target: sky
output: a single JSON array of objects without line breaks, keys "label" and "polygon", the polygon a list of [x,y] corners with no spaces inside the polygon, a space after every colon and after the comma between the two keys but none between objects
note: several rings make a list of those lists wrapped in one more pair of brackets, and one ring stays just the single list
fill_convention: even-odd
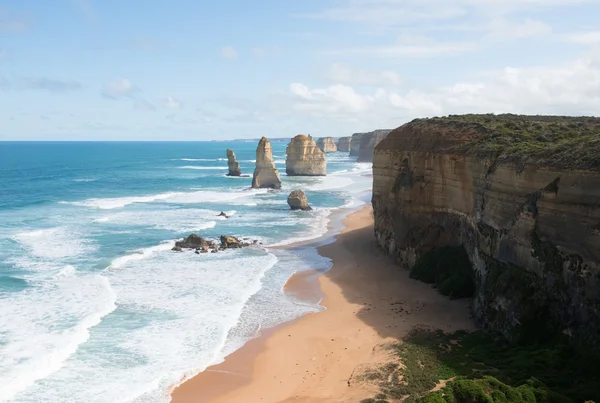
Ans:
[{"label": "sky", "polygon": [[0,0],[0,140],[221,140],[261,137],[290,137],[300,133],[334,137],[383,128],[395,128],[412,119],[459,113],[503,113],[600,115],[600,0],[218,0]]}]

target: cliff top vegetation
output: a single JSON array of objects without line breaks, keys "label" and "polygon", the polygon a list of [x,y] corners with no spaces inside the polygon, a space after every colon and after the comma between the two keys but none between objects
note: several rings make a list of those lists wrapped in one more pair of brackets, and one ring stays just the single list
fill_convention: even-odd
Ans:
[{"label": "cliff top vegetation", "polygon": [[413,120],[405,126],[422,130],[432,125],[443,130],[444,134],[451,132],[464,132],[463,136],[454,134],[450,149],[444,147],[444,151],[454,151],[484,157],[492,157],[519,162],[531,162],[568,168],[600,169],[600,117],[582,117],[502,114],[467,114]]}]

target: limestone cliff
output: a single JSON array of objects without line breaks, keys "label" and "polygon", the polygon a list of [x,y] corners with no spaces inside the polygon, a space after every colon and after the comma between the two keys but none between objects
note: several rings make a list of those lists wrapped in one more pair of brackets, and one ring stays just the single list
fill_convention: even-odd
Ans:
[{"label": "limestone cliff", "polygon": [[266,137],[262,137],[257,147],[256,154],[256,167],[253,175],[252,186],[254,188],[266,188],[281,189],[281,182],[278,171],[275,167],[272,155],[272,148],[270,142]]},{"label": "limestone cliff", "polygon": [[349,155],[358,157],[360,150],[361,139],[365,133],[354,133],[351,137],[350,148],[349,152],[350,151]]},{"label": "limestone cliff", "polygon": [[376,130],[376,131],[365,133],[360,137],[360,144],[357,161],[360,162],[372,162],[375,147],[392,131],[390,130]]},{"label": "limestone cliff", "polygon": [[322,176],[326,175],[326,159],[324,154],[319,148],[311,137],[301,134],[294,137],[288,145],[286,151],[286,172],[288,176]]},{"label": "limestone cliff", "polygon": [[239,162],[237,161],[235,153],[231,149],[227,149],[226,151],[226,155],[228,160],[228,176],[241,176],[241,171]]},{"label": "limestone cliff", "polygon": [[316,144],[322,152],[327,153],[332,153],[337,151],[337,146],[335,140],[331,137],[327,137],[323,138],[319,138]]},{"label": "limestone cliff", "polygon": [[350,150],[351,145],[352,137],[340,137],[338,141],[337,146],[337,150],[341,152],[349,152]]},{"label": "limestone cliff", "polygon": [[475,316],[483,326],[500,331],[510,339],[525,339],[530,334],[566,334],[577,344],[596,354],[600,353],[600,119],[504,115],[467,115],[417,120],[395,129],[376,147],[373,168],[373,201],[376,237],[379,244],[405,267],[412,268],[427,255],[446,246],[464,247],[473,270],[475,286],[473,309]]}]

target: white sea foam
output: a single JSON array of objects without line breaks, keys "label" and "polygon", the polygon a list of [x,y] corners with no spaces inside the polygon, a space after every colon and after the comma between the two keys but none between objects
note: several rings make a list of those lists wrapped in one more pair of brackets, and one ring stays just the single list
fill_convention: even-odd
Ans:
[{"label": "white sea foam", "polygon": [[204,162],[215,161],[218,159],[205,159],[187,158],[182,158],[178,159],[172,159],[175,161],[179,160],[180,161],[192,161],[190,162],[197,161],[202,161]]},{"label": "white sea foam", "polygon": [[[0,302],[0,325],[5,343],[0,344],[0,356],[4,357],[0,364],[0,396],[5,399],[10,399],[31,387],[36,381],[47,377],[61,369],[69,357],[73,355],[81,344],[86,342],[90,336],[90,329],[100,323],[103,318],[115,309],[116,296],[107,279],[97,275],[88,275],[83,277],[69,276],[58,279],[51,283],[42,284],[7,301]],[[48,401],[40,396],[40,401]]]},{"label": "white sea foam", "polygon": [[198,231],[214,228],[219,220],[223,218],[218,216],[221,211],[201,209],[175,209],[153,210],[145,209],[143,210],[135,210],[125,211],[101,217],[93,220],[93,222],[102,225],[136,227],[142,227],[158,229],[177,232]]},{"label": "white sea foam", "polygon": [[60,204],[69,204],[77,206],[89,207],[101,209],[112,209],[121,208],[134,203],[148,203],[166,199],[174,196],[179,193],[169,192],[160,194],[148,196],[129,197],[113,198],[94,198],[78,202],[69,202],[61,201]]},{"label": "white sea foam", "polygon": [[66,227],[56,227],[45,229],[35,230],[18,233],[12,237],[24,249],[34,257],[42,259],[53,259],[70,258],[79,256],[89,253],[95,249],[95,245],[88,239],[84,238],[82,234],[75,232],[72,228]]},{"label": "white sea foam", "polygon": [[182,166],[177,168],[183,169],[202,170],[225,170],[229,168],[225,166],[224,167],[216,166],[215,166]]},{"label": "white sea foam", "polygon": [[77,178],[72,180],[75,182],[82,182],[84,183],[89,182],[93,182],[97,180],[98,179],[90,178]]}]

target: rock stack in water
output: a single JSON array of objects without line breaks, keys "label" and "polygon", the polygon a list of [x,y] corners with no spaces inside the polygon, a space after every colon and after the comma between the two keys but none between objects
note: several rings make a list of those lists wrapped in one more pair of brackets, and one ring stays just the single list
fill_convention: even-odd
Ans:
[{"label": "rock stack in water", "polygon": [[360,138],[360,145],[358,153],[358,162],[372,162],[375,148],[381,141],[387,137],[391,130],[378,130],[363,134]]},{"label": "rock stack in water", "polygon": [[264,188],[281,189],[281,181],[273,160],[272,153],[272,148],[270,142],[266,137],[262,137],[258,145],[256,152],[256,165],[252,182],[252,188]]},{"label": "rock stack in water", "polygon": [[326,159],[324,154],[319,148],[311,137],[301,134],[294,137],[288,145],[286,152],[286,172],[288,176],[326,176]]},{"label": "rock stack in water", "polygon": [[299,190],[293,190],[289,195],[287,199],[288,204],[292,210],[300,210],[307,211],[312,209],[308,203],[307,197],[303,191]]},{"label": "rock stack in water", "polygon": [[228,176],[241,176],[241,171],[239,162],[237,161],[235,153],[231,149],[227,149],[226,152],[227,157],[228,161],[228,170],[229,168]]},{"label": "rock stack in water", "polygon": [[337,146],[337,150],[341,152],[349,152],[350,150],[351,145],[352,137],[341,137],[338,141]]},{"label": "rock stack in water", "polygon": [[319,148],[319,149],[325,153],[329,153],[336,152],[337,150],[337,146],[334,139],[331,137],[327,137],[323,138],[319,138],[316,144]]}]

